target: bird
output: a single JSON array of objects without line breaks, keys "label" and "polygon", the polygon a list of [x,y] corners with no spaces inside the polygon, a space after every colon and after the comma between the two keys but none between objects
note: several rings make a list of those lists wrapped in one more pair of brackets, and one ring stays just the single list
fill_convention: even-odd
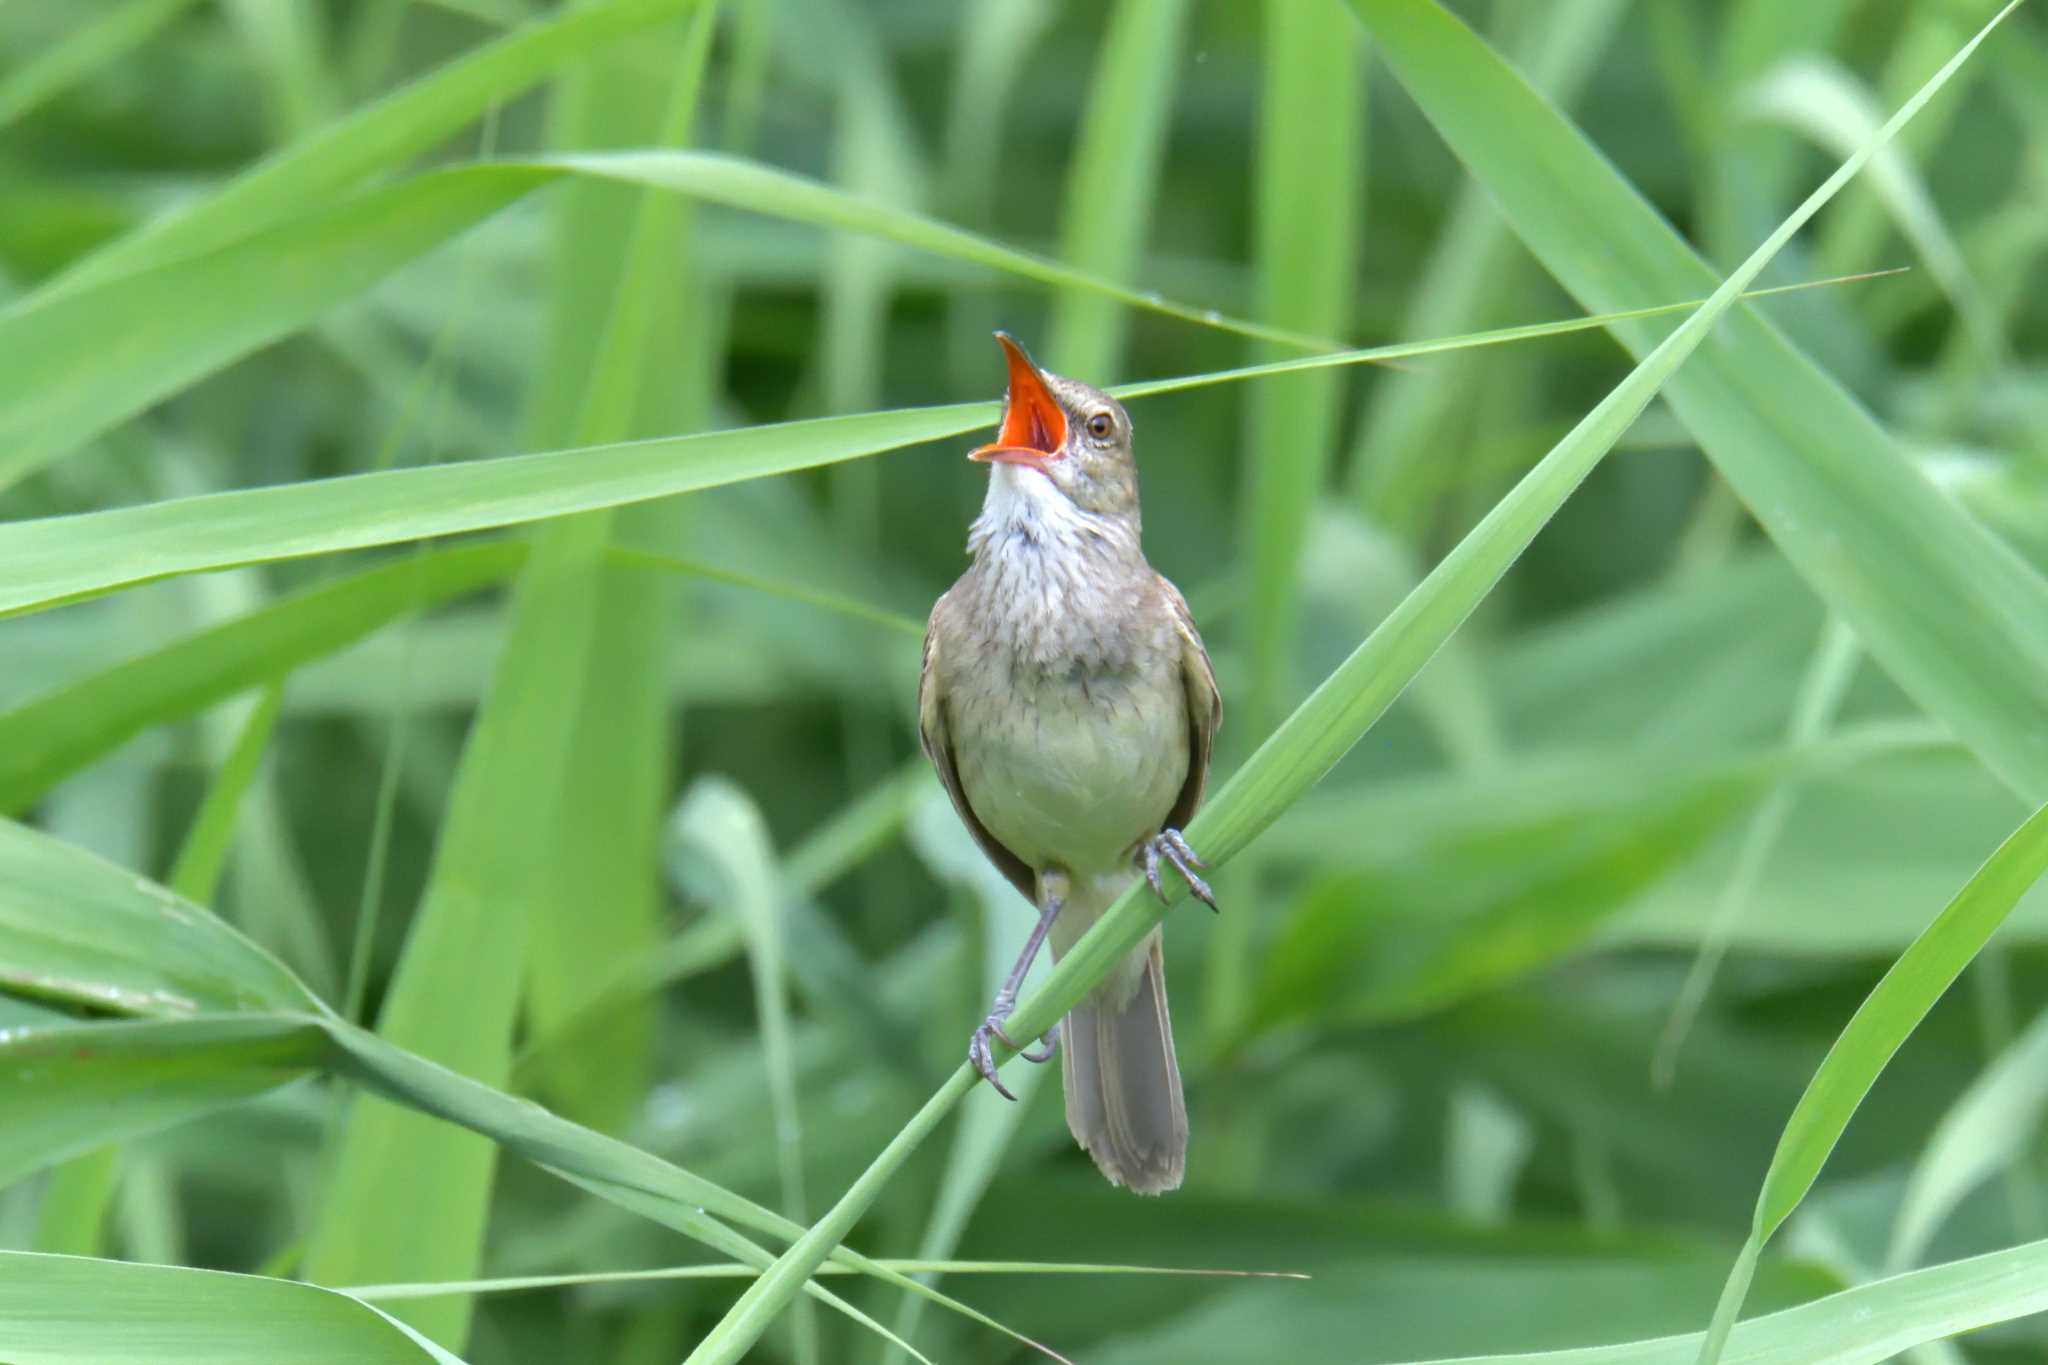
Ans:
[{"label": "bird", "polygon": [[933,605],[925,637],[918,700],[920,741],[959,817],[986,856],[1037,909],[1038,921],[967,1049],[974,1070],[1010,1100],[992,1062],[992,1036],[1034,1063],[1061,1054],[1067,1125],[1110,1183],[1147,1195],[1176,1189],[1184,1178],[1188,1126],[1168,1011],[1161,933],[1158,927],[1032,1048],[1021,1048],[1002,1030],[1030,965],[1048,938],[1056,962],[1141,873],[1164,902],[1163,865],[1179,872],[1194,896],[1216,909],[1203,862],[1181,832],[1200,804],[1223,708],[1209,656],[1182,594],[1142,554],[1139,490],[1129,415],[1111,394],[1038,367],[1013,336],[997,332],[1007,363],[1007,386],[998,439],[968,453],[989,470],[984,503],[967,536],[971,565]]}]

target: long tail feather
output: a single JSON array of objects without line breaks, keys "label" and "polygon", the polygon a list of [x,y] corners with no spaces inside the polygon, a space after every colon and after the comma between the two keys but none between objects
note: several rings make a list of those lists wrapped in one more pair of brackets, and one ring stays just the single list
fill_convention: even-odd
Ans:
[{"label": "long tail feather", "polygon": [[[1111,985],[1068,1014],[1062,1034],[1063,1070],[1067,1119],[1075,1137],[1110,1181],[1147,1195],[1176,1189],[1183,1180],[1188,1129],[1168,1010],[1161,939],[1157,931],[1133,953],[1127,971],[1118,971]],[[1115,988],[1117,979],[1135,979],[1128,991]]]}]

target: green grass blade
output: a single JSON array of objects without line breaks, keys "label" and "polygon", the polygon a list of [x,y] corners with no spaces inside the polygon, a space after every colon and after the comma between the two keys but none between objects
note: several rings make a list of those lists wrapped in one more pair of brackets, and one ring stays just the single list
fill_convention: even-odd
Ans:
[{"label": "green grass blade", "polygon": [[1194,324],[1304,350],[1337,349],[1337,341],[1241,319],[1168,299],[1157,292],[1129,288],[1117,278],[1067,261],[1041,257],[880,200],[858,197],[755,161],[709,152],[620,151],[495,164],[506,170],[557,170],[674,190],[702,201],[815,226],[871,235],[912,249],[1065,290],[1084,291],[1121,304]]},{"label": "green grass blade", "polygon": [[0,820],[0,990],[123,1014],[175,1016],[206,1010],[247,1008],[292,1009],[311,1006],[312,996],[272,957],[202,909],[130,873],[14,822]]},{"label": "green grass blade", "polygon": [[[1484,378],[1479,357],[1464,357],[1433,368],[1426,374],[1389,373],[1370,391],[1353,452],[1350,483],[1367,517],[1413,546],[1422,540],[1451,464],[1439,454],[1456,436],[1455,422]],[[1489,304],[1501,294],[1514,259],[1512,238],[1482,189],[1469,183],[1460,190],[1425,269],[1416,281],[1400,325],[1400,335],[1443,335],[1471,330],[1483,320]],[[1626,7],[1621,0],[1573,0],[1541,11],[1517,10],[1520,42],[1514,55],[1534,86],[1561,107],[1569,107],[1606,50]]]},{"label": "green grass blade", "polygon": [[710,564],[628,546],[614,545],[608,553],[617,564],[702,579],[806,604],[886,628],[897,634],[922,638],[925,628],[924,621],[850,597],[796,582],[771,579]]},{"label": "green grass blade", "polygon": [[276,1016],[208,1015],[192,1018],[13,1029],[0,1033],[0,1099],[5,1101],[8,1123],[0,1128],[0,1185],[48,1165],[165,1128],[264,1093],[310,1072],[319,1062],[323,1038],[310,1020]]},{"label": "green grass blade", "polygon": [[[1156,199],[1188,10],[1187,0],[1122,0],[1110,10],[1107,29],[1091,76],[1076,149],[1068,165],[1060,215],[1059,258],[1085,271],[1112,280],[1133,279]],[[1094,291],[1067,288],[1056,294],[1044,361],[1058,372],[1087,377],[1101,385],[1116,376],[1128,322],[1127,301]]]},{"label": "green grass blade", "polygon": [[523,562],[524,546],[501,544],[458,547],[372,568],[289,596],[237,618],[65,684],[0,712],[0,812],[19,812],[63,778],[98,759],[148,727],[185,716],[340,649],[406,613],[428,607],[497,582]]},{"label": "green grass blade", "polygon": [[[742,1255],[745,1250],[703,1211],[790,1238],[801,1227],[688,1172],[389,1045],[330,1017],[176,1018],[200,1010],[306,1010],[318,1007],[287,970],[205,910],[46,836],[0,820],[0,989],[99,1009],[173,1016],[153,1030],[98,1024],[92,1042],[17,1029],[3,1044],[29,1064],[0,1067],[0,1079],[23,1088],[6,1097],[10,1123],[0,1138],[28,1144],[18,1152],[0,1142],[0,1175],[11,1159],[33,1167],[105,1143],[115,1099],[144,1105],[139,1119],[143,1128],[163,1125],[273,1087],[320,1059],[307,1051],[309,1025],[327,1030],[333,1045],[328,1064],[387,1098],[463,1125],[649,1217],[705,1239],[719,1251]],[[379,1155],[362,1135],[382,1139],[402,1126],[385,1117],[360,1123],[353,1162],[368,1182],[380,1171]],[[467,1031],[481,986],[491,978],[477,975],[470,987],[446,991],[453,1028],[467,1045],[487,1050]],[[999,1331],[1002,1325],[899,1274],[874,1272]],[[508,798],[516,798],[522,774],[500,765],[470,783],[487,795],[504,783]],[[452,822],[483,819],[487,824],[498,808],[474,794],[461,803]],[[407,1139],[407,1160],[423,1162],[437,1153],[433,1139]],[[60,1127],[54,1137],[25,1118],[39,1104]],[[438,871],[445,896],[484,883],[483,876],[468,876],[459,887]],[[436,1170],[457,1181],[476,1170],[452,1160]],[[39,1060],[86,1068],[59,1081]],[[387,1022],[426,1011],[387,1003]],[[204,1055],[183,1061],[172,1055],[196,1038]],[[115,1043],[145,1034],[124,1062]],[[408,1193],[408,1209],[428,1207],[419,1189]],[[531,707],[501,707],[498,725]],[[521,831],[490,826],[488,832],[513,841]],[[166,1084],[189,1072],[196,1079],[189,1088]],[[847,1252],[840,1259],[863,1269],[871,1264]],[[476,953],[464,961],[465,974],[483,959]],[[389,1179],[378,1185],[377,1199],[390,1196]],[[404,1001],[402,980],[389,1000]]]},{"label": "green grass blade", "polygon": [[[590,1273],[509,1277],[461,1282],[350,1286],[337,1291],[372,1302],[436,1296],[449,1293],[499,1293],[596,1284],[705,1279],[743,1279],[756,1277],[760,1268],[735,1262]],[[1298,1274],[1115,1264],[880,1258],[875,1264],[906,1274],[1031,1275],[1147,1275],[1210,1278],[1306,1278]],[[858,1273],[848,1266],[830,1264],[820,1267],[820,1274],[841,1275]]]},{"label": "green grass blade", "polygon": [[[760,1269],[773,1257],[717,1220],[724,1217],[788,1239],[801,1227],[682,1169],[398,1049],[329,1015],[253,1014],[11,1029],[0,1036],[0,1093],[11,1119],[0,1131],[0,1184],[109,1140],[140,1135],[260,1094],[323,1065],[384,1097],[480,1133],[569,1181]],[[843,1251],[834,1258],[841,1264],[915,1292],[1020,1341],[1025,1340],[985,1315],[864,1257]],[[0,962],[9,961],[16,944],[0,936]],[[877,1323],[855,1312],[856,1320],[887,1337]],[[850,1312],[835,1295],[821,1299]]]},{"label": "green grass blade", "polygon": [[[381,1036],[495,1086],[510,1076],[512,1034],[525,969],[528,915],[547,880],[554,822],[579,707],[606,527],[577,519],[550,528],[537,542],[514,595],[508,639],[464,750],[423,899],[378,1020]],[[496,1152],[492,1144],[386,1104],[364,1099],[355,1106],[343,1130],[306,1265],[311,1277],[328,1280],[471,1278],[479,1265]],[[467,1336],[471,1304],[457,1297],[406,1311],[407,1321],[457,1349]]]},{"label": "green grass blade", "polygon": [[334,117],[339,95],[328,75],[323,57],[320,21],[306,0],[223,0],[222,9],[264,84],[266,120],[274,140],[284,141],[301,136]]},{"label": "green grass blade", "polygon": [[145,43],[191,5],[194,0],[122,0],[74,27],[68,34],[0,80],[0,130],[15,123],[86,76]]},{"label": "green grass blade", "polygon": [[[1716,973],[1734,938],[1743,911],[1753,900],[1765,866],[1781,837],[1797,796],[1796,788],[1787,783],[1774,789],[1746,823],[1735,865],[1717,898],[1712,926],[1688,970],[1651,1058],[1651,1080],[1662,1090],[1674,1081],[1678,1054],[1712,987]],[[1787,728],[1786,741],[1790,746],[1811,747],[1823,738],[1857,673],[1862,655],[1853,635],[1831,616],[1824,624]]]},{"label": "green grass blade", "polygon": [[493,107],[504,104],[552,72],[607,43],[668,20],[700,0],[611,0],[577,6],[496,40],[287,147],[192,206],[152,222],[99,251],[62,276],[53,289],[61,291],[208,252],[299,215],[315,205],[426,152]]},{"label": "green grass blade", "polygon": [[543,185],[574,175],[668,191],[711,203],[878,238],[1049,285],[1086,291],[1190,322],[1315,351],[1336,343],[1235,319],[1139,291],[876,200],[863,199],[755,162],[713,153],[648,150],[478,164],[424,175],[273,226],[216,242],[209,232],[208,251],[167,261],[148,253],[135,271],[48,288],[0,314],[0,350],[18,358],[0,377],[0,487],[17,480],[144,408],[294,330],[428,250]]},{"label": "green grass blade", "polygon": [[530,171],[482,177],[437,174],[344,200],[224,249],[79,286],[47,289],[0,313],[0,348],[13,358],[1,380],[0,489],[10,485],[147,407],[358,295],[397,267],[480,221],[552,175]]},{"label": "green grass blade", "polygon": [[[1750,1365],[1878,1365],[1918,1346],[2048,1309],[2048,1242],[2033,1243],[1857,1286],[1796,1307],[1741,1323],[1729,1343],[1731,1356]],[[1702,1337],[1695,1334],[1614,1345],[1500,1356],[1468,1356],[1427,1365],[1685,1365],[1696,1357]]]},{"label": "green grass blade", "polygon": [[[1341,335],[1352,331],[1365,137],[1363,61],[1347,18],[1338,7],[1269,0],[1264,6],[1264,61],[1253,208],[1255,265],[1260,316],[1273,324],[1311,333]],[[1340,374],[1319,370],[1285,376],[1251,390],[1246,407],[1246,495],[1241,530],[1251,583],[1246,615],[1251,680],[1240,716],[1255,739],[1269,732],[1292,700],[1301,559],[1315,502],[1323,491],[1336,438]]]},{"label": "green grass blade", "polygon": [[[1964,10],[1916,9],[1905,17],[1873,91],[1881,106],[1901,102],[1916,88],[1923,72],[1935,66],[1969,37],[1972,17]],[[1879,194],[1874,193],[1848,198],[1821,228],[1819,254],[1826,261],[1872,261],[1884,245],[1894,212]],[[1926,163],[1935,155],[1967,103],[1961,99],[1949,101],[1919,119],[1902,137],[1900,146],[1908,161]],[[1996,60],[1982,69],[1973,68],[1961,77],[1965,88],[1979,81],[1996,81]]]},{"label": "green grass blade", "polygon": [[[812,0],[810,11],[825,41],[837,54],[829,80],[836,113],[827,162],[835,187],[862,199],[922,210],[929,179],[898,75],[878,34],[856,7],[836,0]],[[819,400],[826,411],[857,411],[878,407],[885,391],[892,309],[902,294],[900,279],[908,254],[886,240],[868,234],[834,233],[825,247],[817,282],[819,316],[814,365]],[[824,477],[828,537],[840,552],[866,564],[883,561],[887,470],[869,462],[833,466]],[[882,780],[895,757],[892,737],[853,696],[839,701],[839,761],[847,788],[860,790]],[[800,1302],[788,1321],[794,1365],[818,1365],[819,1346],[814,1315]],[[903,905],[908,890],[879,867],[861,870],[859,896],[868,904]],[[792,1186],[785,1136],[778,1133],[785,1204]],[[878,1049],[900,1055],[887,1041]],[[792,943],[809,937],[796,929]]]},{"label": "green grass blade", "polygon": [[283,685],[274,684],[266,688],[244,718],[229,753],[195,816],[166,882],[175,894],[199,904],[212,903],[232,842],[242,801],[257,777],[283,705]]},{"label": "green grass blade", "polygon": [[[200,905],[213,901],[243,801],[256,778],[280,713],[283,688],[272,684],[249,710],[230,753],[208,790],[181,846],[167,884],[174,893]],[[53,1172],[39,1212],[35,1250],[85,1256],[104,1254],[103,1235],[108,1210],[121,1170],[122,1147],[110,1144],[71,1160]],[[45,1096],[56,1089],[47,1077],[37,1083]]]},{"label": "green grass blade", "polygon": [[[1342,335],[1352,331],[1366,133],[1363,57],[1351,39],[1348,17],[1337,7],[1268,0],[1264,12],[1264,65],[1252,205],[1255,279],[1260,317],[1270,322],[1313,333]],[[1245,408],[1242,510],[1238,519],[1240,554],[1249,583],[1242,620],[1250,668],[1241,703],[1233,711],[1233,730],[1253,742],[1268,734],[1298,695],[1296,674],[1303,568],[1315,504],[1325,488],[1337,437],[1342,374],[1324,368],[1278,377],[1251,390]],[[1241,1023],[1254,991],[1251,963],[1255,920],[1241,915],[1218,923],[1209,941],[1204,983],[1211,1036],[1225,1036]],[[1266,880],[1252,867],[1234,879],[1239,886],[1253,887]],[[1259,347],[1260,358],[1275,359],[1271,347]]]},{"label": "green grass blade", "polygon": [[1647,790],[1630,790],[1635,799],[1599,818],[1588,812],[1521,821],[1511,818],[1479,839],[1452,841],[1425,864],[1405,863],[1381,871],[1331,877],[1305,893],[1268,947],[1251,1016],[1239,1029],[1275,1030],[1309,1021],[1344,1025],[1417,1019],[1544,967],[1585,946],[1603,924],[1635,902],[1644,890],[1687,862],[1764,788],[1778,764],[1769,762],[1670,777]]},{"label": "green grass blade", "polygon": [[[718,1220],[723,1219],[788,1240],[801,1234],[801,1226],[669,1162],[587,1129],[394,1047],[375,1035],[334,1022],[324,1024],[338,1051],[329,1061],[333,1069],[393,1101],[488,1135],[496,1142],[591,1192],[753,1265],[766,1267],[771,1262],[766,1253]],[[893,1285],[925,1297],[1021,1343],[1036,1345],[988,1316],[843,1247],[832,1259]]]},{"label": "green grass blade", "polygon": [[2029,1151],[2048,1107],[2048,1015],[2038,1016],[1948,1108],[1915,1161],[1897,1212],[1886,1260],[1892,1270],[1905,1270],[1917,1262],[1942,1224],[1966,1195]]},{"label": "green grass blade", "polygon": [[[2048,798],[2048,583],[1919,473],[1869,415],[1776,332],[1745,310],[1733,312],[1725,335],[1670,390],[1671,406],[1805,578],[1844,618],[1876,659],[1916,701],[1950,724],[1999,776],[2035,800]],[[1400,0],[1350,0],[1379,41],[1385,60],[1547,268],[1590,309],[1604,310],[1695,291],[1708,272],[1579,132],[1445,10]],[[1648,329],[1624,323],[1614,333],[1636,355],[1655,343]],[[1939,83],[1938,79],[1902,111],[1911,114]]]},{"label": "green grass blade", "polygon": [[[1012,1103],[990,1094],[967,1106],[958,1125],[918,1248],[918,1256],[929,1260],[949,1256],[956,1248],[1028,1112],[1046,1073],[1033,1067],[1008,1082],[1018,1099]],[[989,863],[932,784],[919,786],[923,798],[913,816],[909,837],[935,876],[966,891],[976,904],[981,917],[982,987],[989,999],[999,990],[1016,955],[1014,887]],[[901,1335],[911,1337],[924,1315],[926,1300],[905,1296],[894,1324]],[[1042,976],[1042,968],[1034,963],[1030,979]]]},{"label": "green grass blade", "polygon": [[671,817],[668,836],[670,865],[687,869],[693,880],[708,880],[712,903],[738,923],[745,939],[773,1120],[784,1214],[799,1222],[805,1218],[801,1119],[797,1097],[797,1072],[791,1041],[785,960],[788,919],[770,837],[760,810],[736,787],[722,779],[704,778],[693,784]]},{"label": "green grass blade", "polygon": [[[1796,231],[1860,168],[1868,147],[1827,180],[1698,308],[1557,444],[1219,790],[1185,833],[1212,864],[1225,863],[1291,807],[1349,751],[1489,593],[1495,583]],[[909,1154],[979,1079],[964,1063],[822,1218],[749,1289],[689,1357],[691,1365],[726,1365],[741,1358],[844,1236]],[[1136,881],[1067,954],[1044,985],[1026,997],[1012,1015],[1014,1034],[1035,1039],[1061,1017],[1158,923],[1159,910],[1148,887]]]},{"label": "green grass blade", "polygon": [[[1056,11],[1050,0],[975,0],[963,8],[950,81],[938,189],[948,216],[970,228],[985,229],[995,220],[1006,140],[1017,111],[1016,97]],[[949,300],[946,346],[948,373],[955,388],[964,391],[983,371],[987,338],[1003,321],[995,300],[968,295]]]},{"label": "green grass blade", "polygon": [[1886,973],[1835,1041],[1785,1126],[1760,1193],[1749,1241],[1726,1287],[1699,1357],[1701,1365],[1713,1365],[1741,1303],[1757,1253],[1806,1195],[1855,1112],[1889,1061],[1949,986],[1989,940],[2023,894],[2048,871],[2048,807],[2040,809],[2014,832]]},{"label": "green grass blade", "polygon": [[[0,615],[47,606],[166,576],[516,524],[801,470],[962,434],[993,423],[998,407],[990,402],[831,417],[706,434],[308,481],[277,488],[247,490],[63,517],[0,524]],[[1513,327],[1465,337],[1418,341],[1117,387],[1119,397],[1136,398],[1323,366],[1427,355],[1469,346],[1504,344],[1612,324],[1610,317]],[[1636,318],[1680,311],[1691,305],[1664,303],[1628,314]]]},{"label": "green grass blade", "polygon": [[12,1365],[319,1365],[343,1359],[363,1365],[463,1365],[458,1358],[420,1338],[377,1309],[347,1295],[292,1281],[188,1268],[0,1251],[0,1337]]},{"label": "green grass blade", "polygon": [[86,1152],[63,1163],[51,1172],[39,1205],[32,1251],[79,1256],[103,1256],[108,1213],[120,1177],[122,1149],[111,1143]]},{"label": "green grass blade", "polygon": [[[1930,190],[1901,147],[1890,146],[1871,163],[1869,186],[1891,215],[1896,226],[1948,298],[1983,363],[1996,366],[2010,362],[2002,326],[1936,206]],[[1769,74],[1749,95],[1755,114],[1798,130],[1832,155],[1844,155],[1871,139],[1883,120],[1874,95],[1839,65],[1817,59],[1791,61]]]},{"label": "green grass blade", "polygon": [[[659,835],[676,759],[661,639],[676,615],[676,584],[656,576],[625,571],[611,558],[592,578],[592,627],[561,796],[546,890],[532,917],[525,1006],[529,1033],[545,1035],[562,1025],[620,965],[651,957],[660,936]],[[681,198],[590,181],[570,185],[554,200],[554,286],[530,429],[543,445],[615,441],[661,428],[657,405],[670,383],[664,338],[683,329],[693,212]],[[556,91],[549,144],[568,149],[612,140],[676,145],[690,138],[718,6],[706,3],[685,21],[649,34],[646,41],[674,55],[673,68],[652,72],[621,59],[580,70]],[[610,1011],[582,1044],[608,1059],[604,1067],[564,1061],[537,1077],[568,1115],[605,1130],[621,1128],[643,1102],[652,1079],[655,1002],[645,997]],[[679,508],[651,505],[588,518],[612,556],[628,538],[665,543]]]}]

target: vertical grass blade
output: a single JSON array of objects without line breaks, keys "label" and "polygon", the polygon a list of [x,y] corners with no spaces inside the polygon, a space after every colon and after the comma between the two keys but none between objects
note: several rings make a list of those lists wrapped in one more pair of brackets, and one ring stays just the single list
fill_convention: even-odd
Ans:
[{"label": "vertical grass blade", "polygon": [[[533,1033],[545,1037],[575,1016],[623,965],[653,955],[659,931],[658,837],[675,755],[661,640],[674,623],[677,592],[662,576],[633,571],[613,558],[596,575],[590,643],[547,890],[533,925],[526,1012]],[[529,428],[541,445],[623,440],[660,426],[647,415],[668,386],[666,340],[682,300],[692,207],[679,198],[596,182],[571,186],[553,205],[556,252],[550,321]],[[550,141],[565,149],[616,142],[682,145],[690,136],[717,5],[704,3],[688,21],[654,31],[648,38],[677,59],[656,78],[636,64],[606,60],[565,80],[557,92]],[[578,1058],[545,1068],[546,1089],[572,1118],[611,1131],[627,1123],[651,1085],[654,1001],[644,997],[622,1002],[580,1039],[608,1062],[593,1068]],[[589,514],[614,551],[631,535],[659,544],[676,515],[674,506]]]},{"label": "vertical grass blade", "polygon": [[[1071,160],[1062,201],[1059,258],[1092,274],[1127,281],[1133,278],[1156,200],[1188,6],[1186,0],[1119,0],[1110,14],[1108,29],[1095,63],[1075,154]],[[1127,311],[1116,301],[1098,294],[1063,290],[1056,297],[1044,362],[1056,370],[1101,386],[1115,377],[1128,324]]]},{"label": "vertical grass blade", "polygon": [[[1254,265],[1261,320],[1318,336],[1351,332],[1366,140],[1363,65],[1346,16],[1337,6],[1266,0],[1264,15],[1264,60],[1253,192]],[[1250,661],[1248,688],[1232,719],[1254,742],[1271,731],[1296,693],[1294,674],[1300,605],[1301,567],[1315,502],[1324,491],[1337,434],[1343,373],[1321,370],[1278,377],[1254,386],[1248,395],[1241,472],[1245,496],[1239,530],[1249,581],[1245,639]],[[1219,922],[1211,939],[1205,984],[1210,1025],[1222,1037],[1234,1029],[1250,1001],[1253,917],[1233,916]],[[1255,347],[1254,359],[1279,359],[1274,347]]]},{"label": "vertical grass blade", "polygon": [[[539,541],[513,598],[508,640],[463,754],[427,887],[377,1024],[383,1038],[494,1086],[509,1075],[512,1030],[524,972],[528,916],[546,876],[591,629],[592,585],[602,561],[603,529],[570,521]],[[479,1265],[496,1149],[490,1142],[367,1096],[357,1101],[340,1136],[306,1259],[308,1277],[332,1283],[474,1276]],[[408,1306],[401,1316],[437,1340],[459,1349],[467,1334],[472,1301],[459,1297]]]}]

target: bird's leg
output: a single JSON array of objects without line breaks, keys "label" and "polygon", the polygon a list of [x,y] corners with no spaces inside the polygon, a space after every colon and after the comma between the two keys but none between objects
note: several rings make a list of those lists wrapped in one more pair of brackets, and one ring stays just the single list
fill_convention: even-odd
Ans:
[{"label": "bird's leg", "polygon": [[1168,828],[1140,844],[1138,857],[1145,876],[1155,893],[1164,901],[1168,899],[1160,874],[1162,860],[1174,867],[1186,881],[1192,894],[1215,911],[1219,909],[1212,890],[1196,870],[1207,868],[1207,863],[1196,854],[1178,829]]},{"label": "bird's leg", "polygon": [[1000,1027],[1013,1009],[1022,983],[1064,903],[1065,878],[1048,873],[1041,876],[1041,914],[1017,960],[996,995],[985,1021],[972,1033],[968,1056],[976,1071],[1003,1096],[1014,1101],[1017,1097],[999,1081],[989,1041],[992,1035],[1029,1062],[1042,1063],[1054,1056],[1058,1033],[1057,1024],[1045,1034],[1041,1052],[1019,1047]]}]

